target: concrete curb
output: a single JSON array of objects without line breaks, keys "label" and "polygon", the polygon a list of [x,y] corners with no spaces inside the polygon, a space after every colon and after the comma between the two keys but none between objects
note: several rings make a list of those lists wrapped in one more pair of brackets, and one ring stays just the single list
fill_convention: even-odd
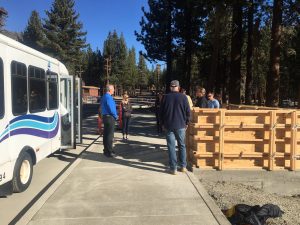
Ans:
[{"label": "concrete curb", "polygon": [[221,225],[231,225],[231,224],[227,219],[220,209],[216,204],[214,201],[207,192],[203,186],[200,182],[195,176],[192,172],[188,172],[186,173],[191,182],[194,186],[197,191],[208,207],[218,223]]},{"label": "concrete curb", "polygon": [[25,225],[29,223],[34,216],[41,208],[44,204],[54,193],[58,188],[66,179],[81,161],[82,160],[81,158],[77,158],[73,163],[57,180],[37,201],[24,215],[16,224],[19,225]]},{"label": "concrete curb", "polygon": [[[16,224],[17,225],[25,225],[29,223],[37,212],[40,210],[45,203],[54,193],[59,187],[67,178],[82,160],[82,158],[78,157],[64,173],[52,184],[49,188],[30,208],[21,218]],[[94,142],[98,140],[101,137],[98,137],[88,148],[83,151],[85,151],[93,147]]]}]

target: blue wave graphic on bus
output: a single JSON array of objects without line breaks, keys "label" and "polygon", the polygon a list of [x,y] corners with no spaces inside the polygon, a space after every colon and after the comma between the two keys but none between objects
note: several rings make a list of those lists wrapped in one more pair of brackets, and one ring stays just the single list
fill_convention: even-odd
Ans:
[{"label": "blue wave graphic on bus", "polygon": [[52,116],[54,117],[45,117],[34,115],[25,115],[17,117],[10,121],[5,130],[1,133],[0,138],[0,143],[2,142],[10,136],[19,135],[19,134],[23,134],[40,137],[49,139],[54,137],[57,134],[59,126],[59,116],[57,112]]}]

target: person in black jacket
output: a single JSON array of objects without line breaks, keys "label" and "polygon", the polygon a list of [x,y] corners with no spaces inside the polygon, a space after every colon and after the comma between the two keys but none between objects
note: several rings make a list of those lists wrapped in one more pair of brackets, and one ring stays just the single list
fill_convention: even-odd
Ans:
[{"label": "person in black jacket", "polygon": [[121,103],[122,115],[122,128],[123,140],[125,140],[125,133],[126,135],[126,140],[128,140],[128,135],[130,120],[131,118],[132,108],[131,104],[129,100],[129,96],[126,94],[124,94],[123,97],[123,99]]},{"label": "person in black jacket", "polygon": [[171,92],[164,96],[161,104],[160,115],[162,125],[166,130],[167,134],[166,135],[169,157],[170,173],[175,175],[177,170],[177,159],[175,147],[175,140],[177,140],[179,151],[179,171],[184,172],[186,171],[186,165],[187,167],[186,158],[185,133],[189,122],[190,116],[190,108],[187,99],[185,95],[179,92],[179,81],[173,80],[170,85]]},{"label": "person in black jacket", "polygon": [[206,108],[208,108],[208,102],[205,95],[206,95],[206,90],[203,88],[199,88],[198,90],[197,88],[196,95],[196,100],[195,107]]}]

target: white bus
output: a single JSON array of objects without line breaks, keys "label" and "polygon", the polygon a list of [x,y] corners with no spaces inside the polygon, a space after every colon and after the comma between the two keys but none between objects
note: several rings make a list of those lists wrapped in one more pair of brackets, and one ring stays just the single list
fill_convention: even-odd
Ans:
[{"label": "white bus", "polygon": [[81,141],[81,83],[80,79],[70,76],[65,66],[57,60],[24,45],[5,36],[0,34],[0,196],[11,194],[13,192],[21,192],[27,189],[31,182],[33,171],[33,165],[59,149],[74,148],[76,143]]}]

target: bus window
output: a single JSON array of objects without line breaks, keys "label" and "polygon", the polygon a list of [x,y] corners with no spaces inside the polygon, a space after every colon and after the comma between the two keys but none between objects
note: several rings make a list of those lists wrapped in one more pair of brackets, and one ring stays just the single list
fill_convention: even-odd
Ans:
[{"label": "bus window", "polygon": [[37,67],[31,66],[30,65],[28,71],[29,79],[29,111],[32,112],[40,112],[45,110],[46,108],[46,86],[45,71],[42,69]]},{"label": "bus window", "polygon": [[48,102],[47,106],[48,110],[58,109],[58,76],[57,74],[50,71],[47,71],[47,82],[48,98]]},{"label": "bus window", "polygon": [[4,77],[3,66],[3,62],[1,58],[0,59],[0,119],[2,119],[4,115],[5,110],[4,107]]},{"label": "bus window", "polygon": [[26,114],[27,112],[28,107],[27,92],[27,79],[26,66],[25,64],[14,61],[12,61],[11,66],[12,86],[12,111],[14,115]]}]

